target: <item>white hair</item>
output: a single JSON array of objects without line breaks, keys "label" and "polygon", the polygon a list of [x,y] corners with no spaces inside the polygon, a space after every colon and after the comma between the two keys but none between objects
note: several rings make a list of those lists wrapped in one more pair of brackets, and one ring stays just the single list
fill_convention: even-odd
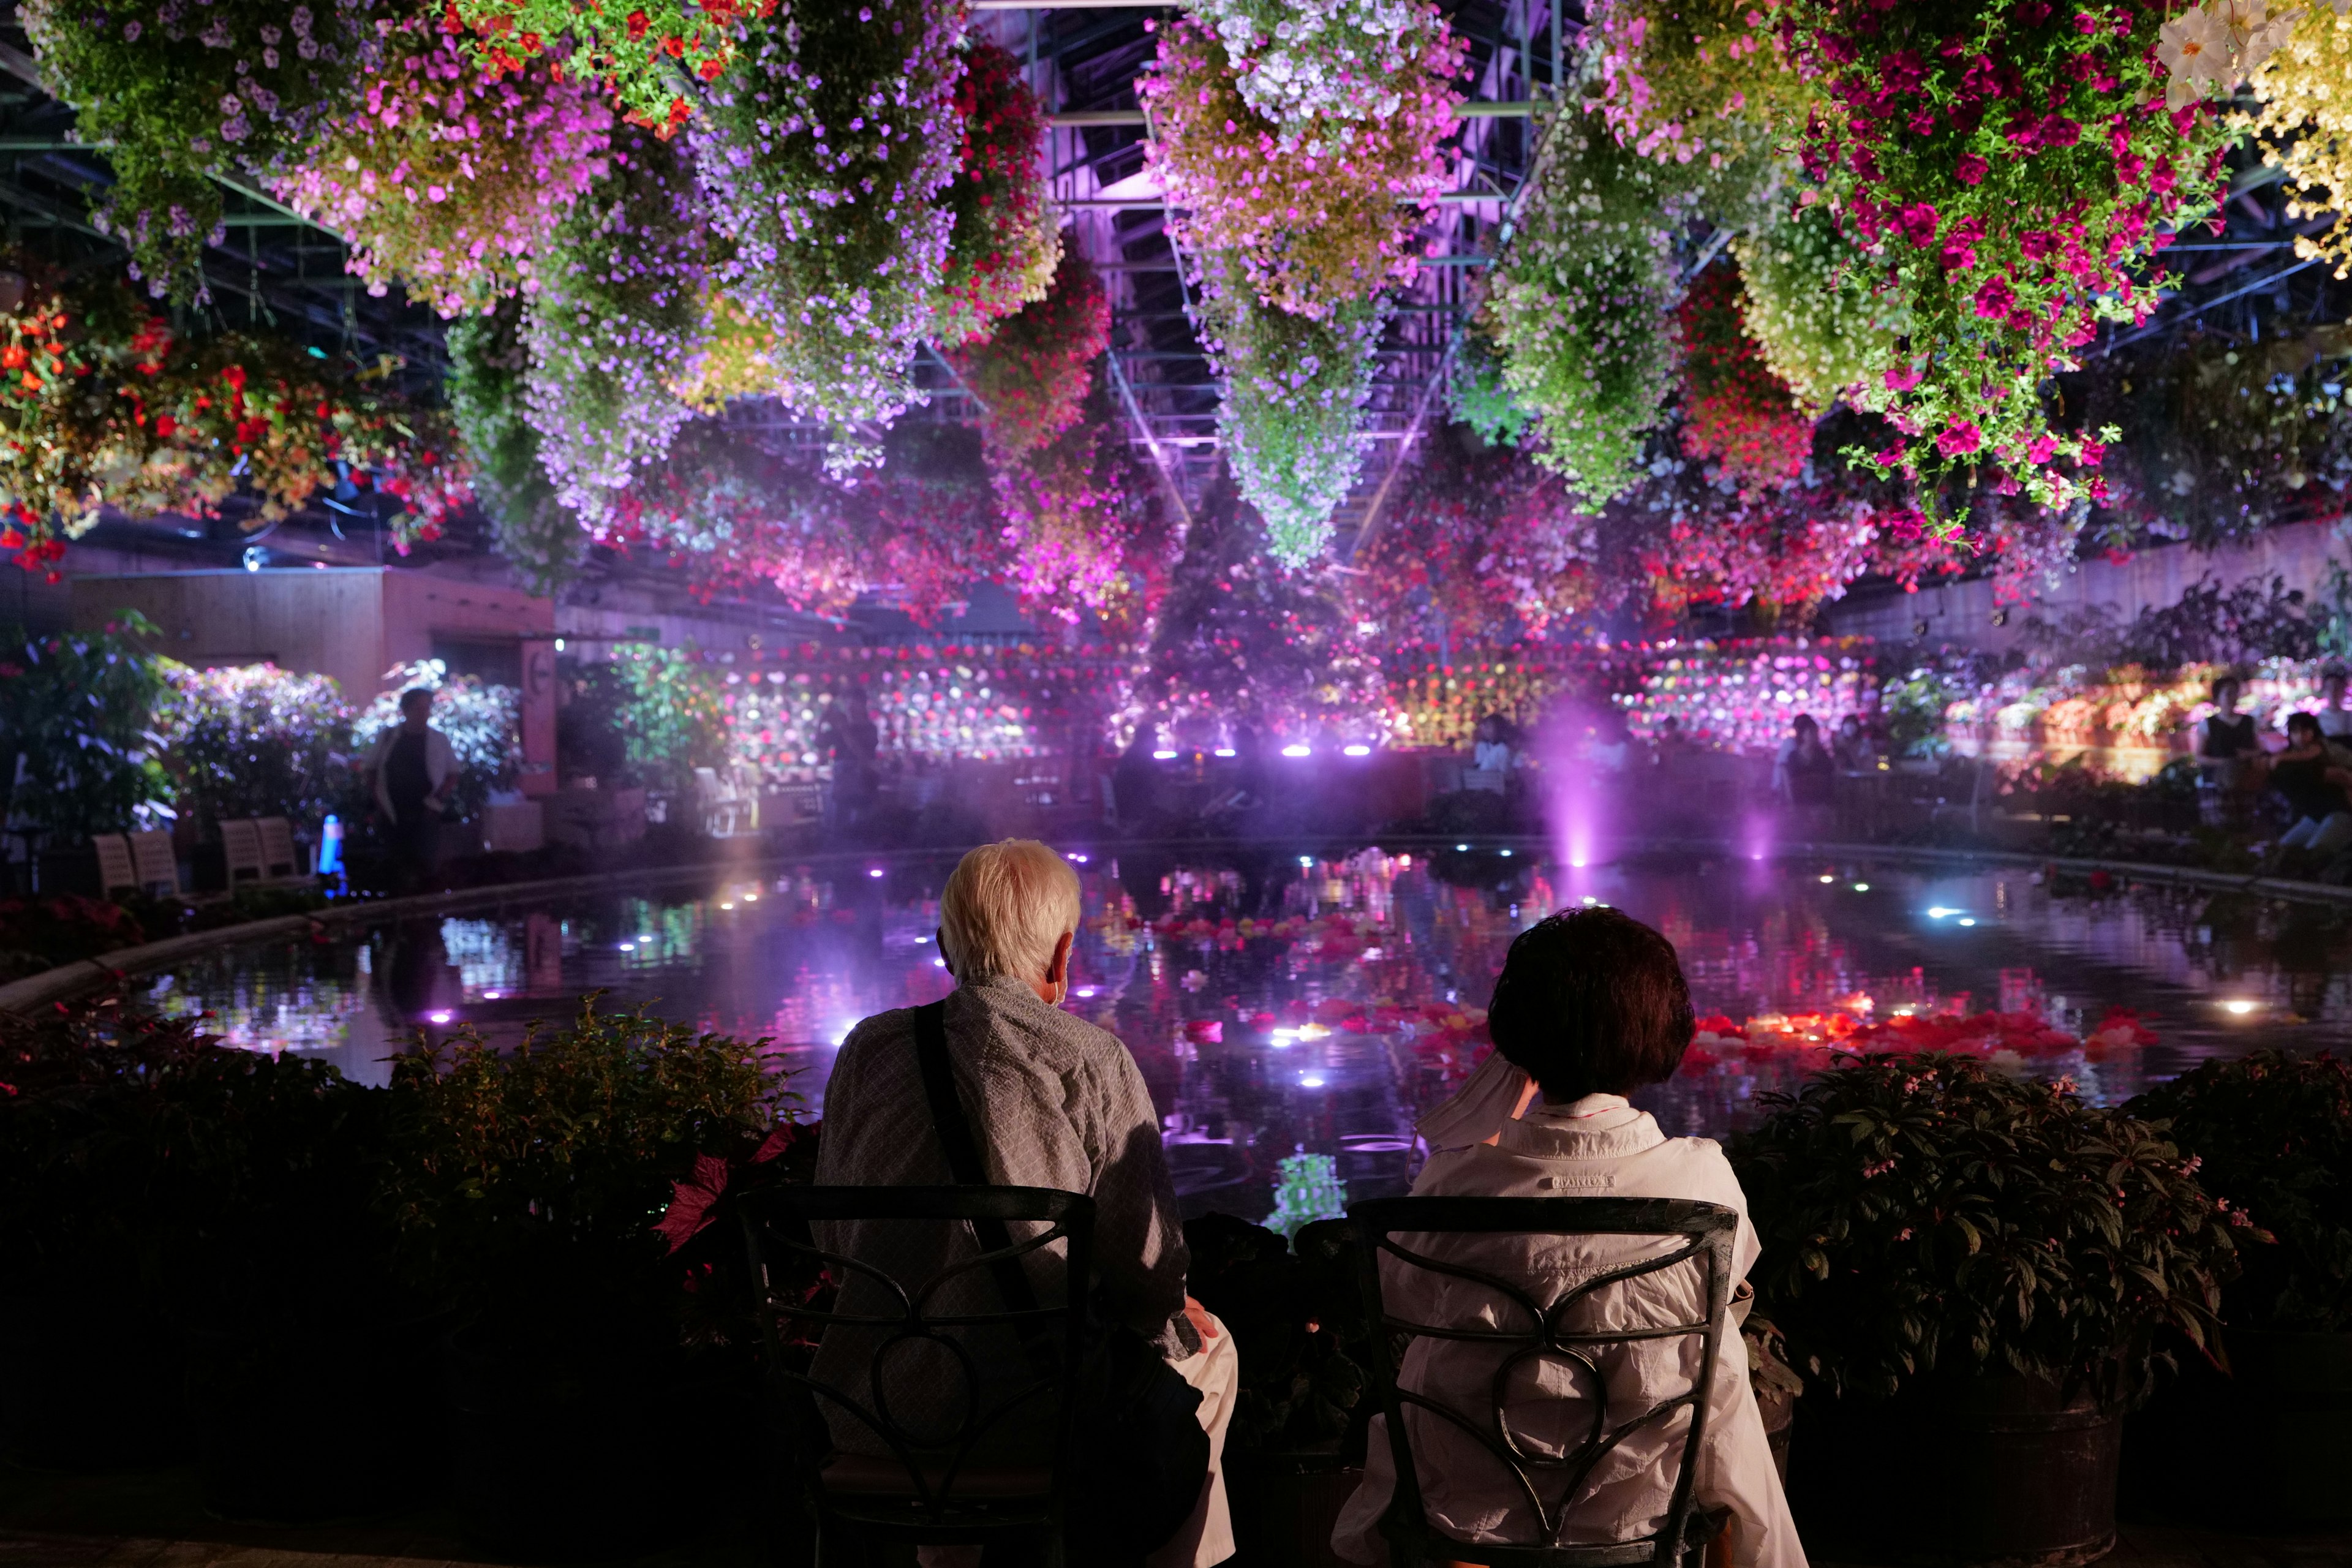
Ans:
[{"label": "white hair", "polygon": [[940,935],[946,959],[960,981],[984,980],[1001,975],[1043,980],[1061,936],[1076,931],[1081,914],[1081,892],[1076,875],[1055,850],[1035,840],[1009,839],[970,850],[949,878],[940,897]]}]

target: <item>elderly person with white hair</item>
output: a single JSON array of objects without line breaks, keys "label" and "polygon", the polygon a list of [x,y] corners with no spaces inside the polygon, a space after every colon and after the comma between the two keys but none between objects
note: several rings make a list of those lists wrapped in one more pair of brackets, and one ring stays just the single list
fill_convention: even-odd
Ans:
[{"label": "elderly person with white hair", "polygon": [[[1032,840],[1005,840],[968,853],[942,889],[938,942],[957,988],[944,1000],[943,1030],[954,1082],[991,1184],[1054,1188],[1090,1195],[1096,1203],[1093,1296],[1101,1313],[1147,1338],[1202,1397],[1198,1416],[1210,1439],[1210,1472],[1192,1517],[1147,1560],[1150,1568],[1208,1568],[1232,1555],[1233,1542],[1221,1469],[1222,1441],[1232,1413],[1236,1365],[1230,1334],[1185,1291],[1188,1259],[1152,1100],[1132,1057],[1118,1037],[1062,1010],[1082,905],[1077,877],[1053,849]],[[845,1037],[825,1089],[824,1131],[815,1176],[818,1184],[938,1185],[952,1180],[919,1062],[916,1008],[868,1016]],[[823,1245],[919,1281],[949,1261],[951,1246],[971,1256],[970,1236],[937,1231],[934,1256],[910,1258],[903,1234],[890,1240],[865,1225],[829,1226]],[[838,1387],[864,1387],[874,1347],[835,1328],[818,1349],[811,1376]],[[887,1381],[894,1417],[954,1422],[948,1411],[924,1412],[920,1379],[898,1375]],[[884,1455],[885,1445],[837,1408],[827,1413],[836,1447],[847,1454]],[[923,1547],[925,1568],[957,1568],[978,1561],[976,1548]],[[1042,1280],[1041,1298],[1059,1298],[1063,1281]]]}]

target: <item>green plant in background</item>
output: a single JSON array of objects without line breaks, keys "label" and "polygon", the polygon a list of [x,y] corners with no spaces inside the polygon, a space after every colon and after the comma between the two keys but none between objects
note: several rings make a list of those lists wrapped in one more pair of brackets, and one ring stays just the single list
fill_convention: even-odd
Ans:
[{"label": "green plant in background", "polygon": [[2250,1251],[2242,1278],[2226,1289],[2230,1322],[2255,1329],[2337,1334],[2352,1329],[2352,1065],[2331,1055],[2302,1058],[2263,1049],[2238,1060],[2210,1062],[2131,1101],[2127,1111],[2169,1127],[2171,1137],[2200,1163],[2200,1178],[2274,1237],[2277,1245]]},{"label": "green plant in background", "polygon": [[355,756],[363,755],[383,732],[402,721],[398,705],[402,692],[419,687],[435,691],[430,723],[447,737],[461,775],[451,795],[465,816],[478,816],[493,789],[510,788],[520,768],[520,693],[511,688],[489,684],[472,675],[449,676],[444,660],[425,659],[387,669],[384,688],[352,721],[352,739]]},{"label": "green plant in background", "polygon": [[612,714],[624,742],[625,761],[646,783],[678,793],[690,789],[695,766],[721,766],[729,761],[729,727],[726,710],[714,687],[714,669],[683,650],[647,645],[625,645],[615,649],[608,669],[615,689]]},{"label": "green plant in background", "polygon": [[1288,1238],[1310,1222],[1345,1217],[1346,1192],[1337,1173],[1334,1155],[1300,1153],[1280,1159],[1276,1187],[1276,1204],[1266,1227]]},{"label": "green plant in background", "polygon": [[1948,706],[1971,689],[1946,672],[1928,667],[1915,668],[1901,682],[1890,681],[1881,689],[1880,702],[1891,754],[1898,758],[1939,760],[1950,754],[1952,747],[1943,733]]},{"label": "green plant in background", "polygon": [[29,634],[18,626],[0,635],[0,823],[17,824],[63,843],[146,826],[171,815],[172,782],[157,755],[162,742],[152,727],[155,711],[167,690],[157,659],[142,644],[159,630],[136,612],[124,612],[101,633]]},{"label": "green plant in background", "polygon": [[352,714],[333,679],[320,674],[291,674],[268,664],[198,670],[167,659],[159,662],[169,690],[158,711],[157,729],[182,815],[193,816],[209,836],[223,818],[283,816],[299,822],[317,821],[341,803],[335,770],[350,742]]},{"label": "green plant in background", "polygon": [[592,994],[571,1024],[552,1029],[535,1024],[521,1044],[505,1052],[467,1029],[439,1046],[425,1042],[393,1061],[385,1202],[416,1277],[512,1326],[536,1325],[557,1337],[609,1326],[673,1343],[677,1283],[653,1223],[703,1156],[723,1161],[786,1121],[781,1080],[751,1044],[632,1012],[600,1012]]},{"label": "green plant in background", "polygon": [[2160,1329],[2215,1355],[2221,1288],[2239,1273],[2238,1241],[2261,1233],[2198,1183],[2195,1164],[2166,1138],[2162,1125],[2084,1103],[2071,1087],[2007,1079],[1975,1058],[1926,1053],[1847,1059],[1814,1079],[1795,1096],[1765,1096],[1776,1109],[1759,1128],[1733,1139],[1729,1149],[1764,1250],[1755,1276],[1759,1310],[1785,1333],[1803,1369],[1834,1393],[1882,1398],[1930,1372],[1966,1377],[2011,1372],[2090,1389],[2112,1407],[2129,1407],[2148,1391]]},{"label": "green plant in background", "polygon": [[1463,331],[1445,388],[1448,407],[1454,422],[1472,429],[1486,447],[1517,447],[1533,419],[1513,399],[1503,380],[1504,366],[1499,352],[1488,333],[1475,324]]},{"label": "green plant in background", "polygon": [[572,576],[590,542],[576,513],[559,501],[541,461],[541,437],[525,413],[523,399],[530,363],[521,300],[508,297],[492,310],[459,317],[446,329],[450,367],[446,388],[453,422],[475,464],[475,490],[491,522],[496,547],[533,594],[550,596]]}]

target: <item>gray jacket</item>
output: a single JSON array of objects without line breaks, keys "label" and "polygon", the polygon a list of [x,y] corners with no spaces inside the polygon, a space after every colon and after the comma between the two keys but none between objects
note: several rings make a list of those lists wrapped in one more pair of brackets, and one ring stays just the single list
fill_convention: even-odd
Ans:
[{"label": "gray jacket", "polygon": [[[1076,1191],[1096,1199],[1094,1288],[1106,1312],[1154,1342],[1171,1361],[1196,1352],[1199,1338],[1182,1313],[1188,1260],[1152,1100],[1130,1054],[1115,1036],[1042,1001],[1019,979],[1002,977],[961,985],[946,999],[945,1031],[957,1086],[992,1184]],[[845,1040],[824,1089],[824,1125],[814,1180],[821,1185],[929,1185],[951,1182],[918,1064],[911,1010],[898,1009],[864,1019]],[[876,1263],[913,1287],[975,1247],[968,1231],[845,1224],[820,1226],[819,1246]],[[947,1427],[961,1400],[939,1394],[943,1368],[925,1368],[919,1354],[891,1367],[884,1389],[897,1417],[918,1425],[925,1413]],[[811,1374],[863,1400],[871,1397],[867,1374],[880,1335],[833,1330],[824,1337]],[[935,1300],[934,1310],[1003,1309],[993,1288],[978,1270]],[[1066,1299],[1057,1255],[1032,1255],[1026,1259],[1041,1301]],[[836,1409],[827,1409],[836,1440],[847,1451],[887,1451]],[[839,1310],[887,1311],[879,1288],[853,1274]],[[982,1363],[1020,1352],[1010,1345],[971,1349]],[[1014,1225],[1015,1239],[1043,1227]]]}]

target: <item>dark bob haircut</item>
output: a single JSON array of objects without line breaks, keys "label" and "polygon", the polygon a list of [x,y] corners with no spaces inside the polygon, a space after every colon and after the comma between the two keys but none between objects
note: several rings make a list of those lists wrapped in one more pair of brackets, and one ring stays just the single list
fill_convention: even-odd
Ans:
[{"label": "dark bob haircut", "polygon": [[1593,907],[1556,913],[1524,931],[1512,943],[1493,996],[1487,1025],[1498,1052],[1538,1081],[1547,1100],[1559,1104],[1595,1093],[1621,1094],[1673,1077],[1695,1033],[1695,1013],[1675,949],[1658,931],[1610,907]]}]

